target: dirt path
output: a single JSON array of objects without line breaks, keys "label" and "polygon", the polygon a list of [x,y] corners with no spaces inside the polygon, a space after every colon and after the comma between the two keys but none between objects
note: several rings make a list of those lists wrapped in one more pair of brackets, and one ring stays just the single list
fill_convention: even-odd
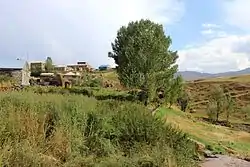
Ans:
[{"label": "dirt path", "polygon": [[224,155],[218,155],[217,157],[219,158],[208,158],[205,162],[201,164],[201,167],[250,167],[250,162],[243,160],[231,157]]}]

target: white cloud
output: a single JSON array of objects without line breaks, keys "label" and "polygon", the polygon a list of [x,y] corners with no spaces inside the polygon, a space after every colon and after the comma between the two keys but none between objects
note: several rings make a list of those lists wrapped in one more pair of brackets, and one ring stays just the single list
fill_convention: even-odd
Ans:
[{"label": "white cloud", "polygon": [[[190,70],[194,69],[198,71],[205,72],[209,72],[213,73],[222,72],[233,70],[239,70],[250,67],[250,37],[249,33],[250,29],[250,9],[249,11],[250,1],[248,0],[223,0],[221,6],[221,16],[217,16],[227,24],[226,26],[222,21],[223,26],[211,23],[206,23],[202,24],[202,30],[199,32],[203,35],[205,42],[198,44],[195,46],[183,49],[179,52],[180,58],[179,62],[180,66],[180,70]],[[239,28],[242,30],[245,30],[245,34],[238,35],[240,34],[235,30],[234,34],[224,30],[233,27],[228,27],[228,25]]]},{"label": "white cloud", "polygon": [[250,67],[250,51],[249,47],[250,41],[250,35],[241,36],[233,35],[228,35],[224,37],[213,38],[202,44],[189,48],[179,51],[180,58],[179,62],[180,70],[188,70],[197,69],[201,72],[209,72],[213,73],[222,72],[233,70],[238,70]]},{"label": "white cloud", "polygon": [[122,25],[126,25],[129,21],[136,20],[143,18],[148,18],[166,25],[173,24],[183,16],[185,9],[183,1],[169,0],[157,0],[153,1],[149,0],[108,0],[104,1],[100,0],[57,0],[49,1],[51,0],[35,1],[27,0],[21,1],[9,0],[7,1],[0,1],[0,47],[1,53],[0,57],[11,60],[24,54],[28,51],[31,59],[43,59],[47,56],[50,56],[59,63],[73,63],[78,60],[85,60],[96,66],[100,64],[114,62],[107,58],[107,53],[111,48],[111,43],[114,39],[117,31]]},{"label": "white cloud", "polygon": [[203,23],[202,26],[204,28],[209,28],[207,29],[216,28],[221,28],[221,26],[216,24],[208,23]]},{"label": "white cloud", "polygon": [[250,31],[250,11],[249,9],[250,5],[250,1],[248,0],[224,0],[222,6],[223,6],[223,10],[225,17],[225,21],[229,24],[235,26],[244,30]]},{"label": "white cloud", "polygon": [[226,32],[222,30],[222,26],[220,25],[209,23],[204,23],[203,25],[202,23],[202,28],[201,33],[204,37],[211,38],[224,37],[228,34]]}]

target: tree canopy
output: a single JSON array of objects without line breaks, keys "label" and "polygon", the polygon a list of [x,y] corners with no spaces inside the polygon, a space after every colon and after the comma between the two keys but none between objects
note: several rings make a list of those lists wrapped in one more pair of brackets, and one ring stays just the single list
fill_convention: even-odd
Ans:
[{"label": "tree canopy", "polygon": [[174,75],[177,71],[179,65],[175,64],[178,58],[177,51],[171,51],[169,48],[172,42],[170,36],[166,36],[162,25],[153,22],[149,20],[140,19],[140,21],[130,22],[127,26],[123,26],[118,30],[116,39],[112,44],[112,52],[109,52],[108,56],[114,59],[115,63],[118,65],[117,70],[118,76],[121,83],[125,86],[129,88],[136,88],[144,90],[149,94],[149,98],[153,98],[155,94],[158,87],[165,87],[170,86],[170,81],[174,79]]},{"label": "tree canopy", "polygon": [[45,68],[46,72],[52,72],[54,68],[52,58],[51,57],[47,57],[46,61],[45,62]]}]

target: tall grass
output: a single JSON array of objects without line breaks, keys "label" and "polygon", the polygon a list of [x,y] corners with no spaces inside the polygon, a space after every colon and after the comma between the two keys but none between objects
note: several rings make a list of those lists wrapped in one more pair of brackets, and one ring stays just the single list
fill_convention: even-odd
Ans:
[{"label": "tall grass", "polygon": [[[100,101],[80,95],[36,94],[29,92],[23,92],[17,93],[0,94],[0,166],[62,166],[69,167],[90,166],[117,167],[121,166],[136,167],[166,166],[173,167],[175,166],[192,167],[196,165],[194,158],[194,145],[187,139],[186,135],[164,124],[161,120],[154,117],[143,106],[129,102],[120,102],[112,100]],[[49,137],[45,136],[49,132]]]}]

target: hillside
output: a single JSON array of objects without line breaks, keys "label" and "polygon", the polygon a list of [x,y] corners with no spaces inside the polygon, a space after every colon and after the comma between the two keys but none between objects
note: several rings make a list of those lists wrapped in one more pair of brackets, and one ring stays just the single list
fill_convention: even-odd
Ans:
[{"label": "hillside", "polygon": [[[219,85],[224,88],[228,89],[230,94],[236,99],[238,104],[238,108],[247,107],[245,106],[250,105],[250,75],[242,75],[226,77],[217,77],[213,78],[210,74],[206,73],[201,73],[204,77],[207,75],[211,76],[210,77],[202,79],[193,80],[191,81],[187,81],[187,88],[191,95],[191,107],[196,110],[200,111],[204,111],[205,108],[208,101],[208,99],[209,91],[215,86]],[[97,75],[101,75],[105,81],[109,81],[113,83],[117,87],[121,88],[119,85],[119,81],[117,77],[117,74],[113,71],[109,72],[105,72]],[[249,70],[245,69],[247,70],[237,71],[239,72],[234,72],[234,74],[243,73],[245,73]],[[228,75],[233,74],[230,72],[226,72],[228,73],[223,73],[223,75]],[[185,72],[182,74],[190,74],[189,72],[185,73]],[[194,72],[193,74],[199,74],[198,72]]]},{"label": "hillside", "polygon": [[236,71],[231,71],[222,73],[218,73],[214,74],[198,72],[194,71],[181,71],[177,73],[183,76],[182,77],[186,80],[190,80],[203,79],[207,78],[224,77],[234,76],[245,75],[250,74],[250,68],[247,68],[242,70]]},{"label": "hillside", "polygon": [[239,109],[247,106],[250,105],[250,75],[240,75],[242,76],[230,77],[226,77],[214,78],[192,81],[188,82],[187,84],[187,88],[189,91],[191,96],[191,100],[192,102],[191,107],[196,110],[201,111],[205,109],[208,101],[208,98],[210,90],[213,89],[214,86],[219,85],[224,88],[225,88],[230,91],[229,92],[236,100]]},{"label": "hillside", "polygon": [[243,131],[235,130],[227,127],[216,125],[211,124],[200,120],[195,117],[189,113],[184,113],[180,111],[163,108],[156,114],[159,116],[165,118],[166,122],[171,124],[179,128],[190,135],[194,139],[200,142],[206,146],[210,150],[216,153],[230,154],[246,156],[250,156],[250,145],[248,141],[250,140],[250,133]]}]

